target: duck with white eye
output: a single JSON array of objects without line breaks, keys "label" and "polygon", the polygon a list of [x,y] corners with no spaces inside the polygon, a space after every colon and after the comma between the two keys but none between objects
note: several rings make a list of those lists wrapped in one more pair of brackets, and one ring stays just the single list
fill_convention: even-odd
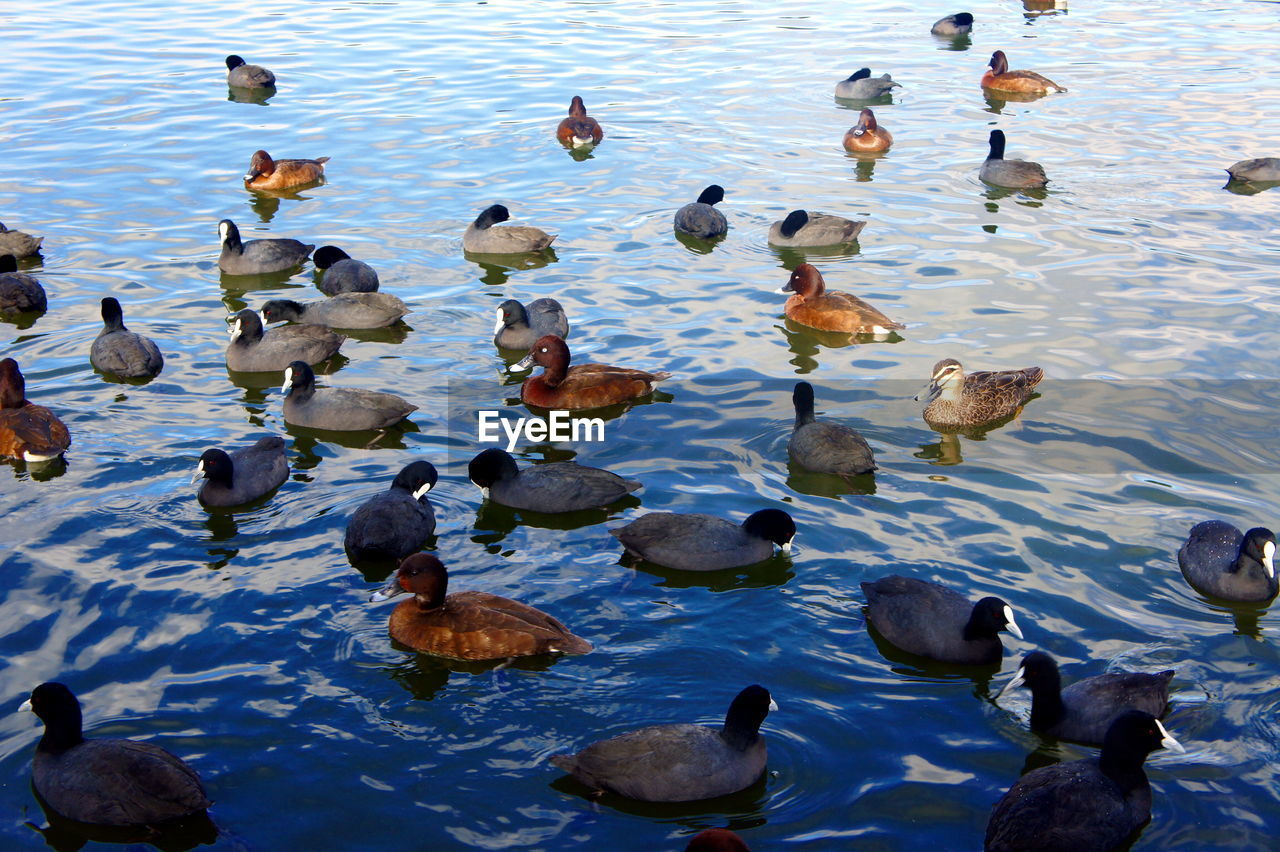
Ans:
[{"label": "duck with white eye", "polygon": [[776,292],[789,295],[784,307],[785,316],[797,323],[824,331],[874,335],[879,339],[886,339],[891,332],[906,329],[905,325],[890,319],[880,311],[853,294],[826,289],[825,281],[819,270],[811,264],[801,263],[792,273],[787,283]]},{"label": "duck with white eye", "polygon": [[255,312],[246,308],[234,315],[229,330],[232,339],[225,353],[226,364],[229,370],[240,372],[272,372],[285,369],[293,361],[301,360],[311,364],[318,363],[336,354],[346,338],[322,326],[311,324],[298,324],[278,327],[265,331],[260,316]]},{"label": "duck with white eye", "polygon": [[336,431],[358,431],[384,429],[403,420],[418,407],[393,394],[352,388],[316,388],[314,371],[304,361],[294,361],[284,370],[284,382],[281,389],[284,396],[283,414],[287,423],[308,428]]},{"label": "duck with white eye", "polygon": [[518,601],[485,592],[471,590],[448,594],[448,571],[437,556],[427,553],[414,553],[404,560],[389,583],[370,597],[371,602],[379,602],[407,592],[413,597],[398,604],[389,618],[388,630],[393,639],[419,652],[460,660],[494,660],[555,653],[574,655],[585,654],[593,650],[591,643],[569,631],[565,625],[550,614]]}]

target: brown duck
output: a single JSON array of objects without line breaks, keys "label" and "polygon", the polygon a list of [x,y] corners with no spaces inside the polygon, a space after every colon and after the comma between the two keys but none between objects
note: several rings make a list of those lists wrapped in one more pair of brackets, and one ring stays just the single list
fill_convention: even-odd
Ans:
[{"label": "brown duck", "polygon": [[8,357],[0,362],[0,456],[18,458],[30,462],[46,461],[61,455],[72,443],[66,426],[47,408],[28,402],[25,398],[25,380],[15,360]]},{"label": "brown duck", "polygon": [[855,153],[873,153],[887,151],[893,143],[893,136],[889,131],[879,126],[872,110],[864,108],[860,114],[858,123],[849,129],[843,137],[843,146],[847,151]]},{"label": "brown duck", "polygon": [[891,331],[905,329],[905,325],[891,320],[878,310],[854,295],[837,291],[826,291],[824,279],[818,269],[811,264],[802,263],[793,271],[789,280],[780,292],[793,294],[787,300],[784,307],[786,316],[798,323],[822,330],[860,334],[887,334]]},{"label": "brown duck", "polygon": [[1022,70],[1009,70],[1006,55],[997,49],[992,55],[989,62],[989,70],[984,73],[980,83],[983,88],[1001,91],[1041,94],[1067,92],[1066,88],[1062,87],[1040,74],[1032,71]]},{"label": "brown duck", "polygon": [[322,179],[324,175],[324,165],[330,158],[326,156],[314,159],[288,159],[274,160],[266,150],[258,150],[252,155],[249,170],[244,176],[245,188],[263,190],[279,190],[312,183]]},{"label": "brown duck", "polygon": [[960,363],[954,359],[947,358],[939,361],[934,365],[929,385],[916,399],[924,398],[928,401],[923,413],[924,420],[932,427],[960,427],[975,426],[1013,416],[1031,396],[1035,387],[1043,379],[1043,370],[1038,367],[1004,371],[984,371],[966,375]]},{"label": "brown duck", "polygon": [[550,653],[585,654],[592,650],[591,643],[571,633],[558,619],[522,603],[481,591],[467,591],[446,595],[448,580],[446,568],[435,555],[418,552],[406,558],[389,584],[370,598],[378,602],[407,591],[415,597],[398,604],[391,614],[388,628],[392,638],[420,652],[460,660],[491,660]]},{"label": "brown duck", "polygon": [[557,126],[557,138],[562,144],[573,147],[581,147],[599,143],[603,137],[603,131],[598,122],[586,113],[584,102],[580,96],[573,96],[567,115]]},{"label": "brown duck", "polygon": [[526,379],[521,388],[521,399],[526,404],[551,409],[571,410],[596,408],[639,398],[652,393],[655,384],[671,377],[669,372],[653,373],[641,370],[593,363],[569,366],[570,352],[564,340],[554,335],[545,335],[536,341],[525,359],[512,366],[511,370],[525,370],[536,364],[545,368],[543,373]]}]

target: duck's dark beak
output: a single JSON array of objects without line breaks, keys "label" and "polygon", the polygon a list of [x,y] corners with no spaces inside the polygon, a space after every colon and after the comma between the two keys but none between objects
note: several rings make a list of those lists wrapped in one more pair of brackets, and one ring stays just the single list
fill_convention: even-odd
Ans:
[{"label": "duck's dark beak", "polygon": [[384,601],[404,592],[404,590],[399,583],[399,579],[397,575],[393,575],[390,581],[387,585],[371,594],[370,598],[370,602],[379,602]]},{"label": "duck's dark beak", "polygon": [[941,392],[941,386],[931,379],[930,382],[919,392],[913,398],[913,400],[919,402],[923,401],[927,404],[936,399]]}]

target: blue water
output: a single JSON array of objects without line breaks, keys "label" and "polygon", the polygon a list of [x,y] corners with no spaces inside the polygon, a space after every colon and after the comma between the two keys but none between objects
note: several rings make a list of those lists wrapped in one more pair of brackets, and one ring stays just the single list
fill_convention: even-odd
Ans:
[{"label": "blue water", "polygon": [[[188,759],[206,781],[224,849],[680,849],[696,829],[730,824],[756,849],[978,849],[990,807],[1027,764],[1092,753],[1029,734],[1026,695],[990,703],[1024,652],[1044,648],[1072,679],[1112,668],[1176,669],[1169,727],[1189,751],[1148,760],[1156,804],[1134,849],[1271,849],[1280,827],[1280,661],[1274,612],[1215,606],[1184,585],[1173,555],[1193,522],[1217,516],[1244,526],[1276,525],[1274,327],[1280,303],[1276,189],[1249,195],[1223,190],[1226,164],[1280,153],[1276,3],[1096,2],[1040,13],[1011,2],[979,3],[968,43],[934,40],[928,26],[951,9],[895,3],[710,3],[154,4],[86,2],[0,8],[7,60],[0,69],[0,222],[46,237],[41,261],[22,265],[45,283],[51,310],[28,327],[0,324],[0,353],[22,364],[30,398],[59,412],[74,434],[65,465],[1,470],[0,707],[14,710],[38,682],[62,679],[79,694],[93,735],[147,738]],[[245,234],[336,244],[378,269],[384,289],[412,305],[404,329],[352,338],[328,383],[400,392],[421,409],[377,445],[284,426],[277,379],[240,387],[224,369],[225,315],[278,296],[315,300],[310,271],[244,282],[218,274],[217,223],[231,217]],[[555,295],[570,313],[574,358],[674,372],[654,400],[607,421],[605,443],[520,446],[521,462],[572,457],[645,482],[635,505],[550,524],[481,502],[464,469],[477,450],[475,411],[525,412],[489,336],[498,303]],[[452,585],[512,596],[553,613],[597,648],[585,657],[453,666],[394,647],[385,632],[390,607],[366,601],[387,570],[350,566],[340,544],[348,516],[414,457],[438,466],[436,551],[451,570]],[[586,799],[545,758],[646,723],[719,720],[739,688],[764,683],[782,708],[765,721],[770,771],[761,783],[725,800],[675,807]],[[937,579],[973,596],[1000,594],[1014,606],[1027,641],[1008,638],[1003,671],[990,682],[885,658],[865,631],[859,582],[892,572]],[[737,520],[766,505],[787,508],[800,527],[794,552],[747,571],[695,576],[625,566],[609,529],[644,511],[707,511]],[[893,343],[853,342],[785,321],[778,289],[800,257],[768,249],[767,225],[800,206],[870,220],[856,248],[811,256],[832,288],[856,293],[909,327]],[[911,399],[943,356],[977,370],[1041,365],[1047,377],[1018,420],[977,438],[932,432]],[[235,514],[202,510],[188,479],[203,448],[240,445],[268,432],[286,435],[293,474],[272,500]],[[789,468],[790,388],[800,376],[816,385],[819,413],[861,429],[878,456],[874,480],[846,484]],[[28,784],[37,719],[0,713],[0,847],[40,849],[42,815]],[[144,386],[106,382],[87,362],[106,293],[167,355],[164,373]],[[496,201],[558,237],[553,258],[515,268],[465,259],[460,234],[479,210]],[[858,111],[832,98],[833,84],[864,64],[904,84],[876,114],[897,140],[886,156],[859,161],[839,145]],[[257,147],[280,157],[331,156],[325,184],[286,198],[253,196],[239,180]],[[1052,181],[1039,196],[992,190],[975,178],[993,126],[1009,134],[1009,156],[1040,161]],[[976,84],[994,48],[1071,90],[1030,103],[988,101]],[[670,217],[710,182],[725,186],[729,237],[711,248],[676,241]],[[229,100],[222,58],[231,52],[274,69],[281,85],[264,104]],[[552,136],[574,93],[603,125],[606,139],[587,159],[572,158]]]}]

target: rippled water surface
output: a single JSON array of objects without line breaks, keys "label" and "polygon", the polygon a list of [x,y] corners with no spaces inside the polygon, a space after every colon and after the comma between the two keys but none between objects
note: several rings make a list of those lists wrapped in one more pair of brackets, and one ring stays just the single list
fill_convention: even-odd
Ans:
[{"label": "rippled water surface", "polygon": [[[59,412],[75,436],[64,465],[1,470],[0,847],[40,849],[42,816],[28,783],[38,721],[13,711],[37,682],[62,679],[80,693],[93,734],[147,738],[187,758],[205,778],[225,849],[680,849],[696,829],[730,824],[756,849],[977,849],[990,807],[1024,767],[1091,753],[1026,731],[1027,696],[990,702],[1027,650],[1050,650],[1071,679],[1116,667],[1177,670],[1169,724],[1189,753],[1151,757],[1155,815],[1133,849],[1271,849],[1280,830],[1280,669],[1275,612],[1210,603],[1185,585],[1173,556],[1191,523],[1218,516],[1244,526],[1277,524],[1275,373],[1279,191],[1224,190],[1225,164],[1280,153],[1280,5],[1260,2],[1093,2],[1033,12],[1014,2],[979,2],[971,40],[937,41],[928,26],[951,8],[892,3],[140,3],[129,1],[0,6],[7,58],[0,70],[0,222],[46,236],[42,260],[23,264],[49,291],[50,312],[32,322],[0,324],[0,352],[23,365],[30,398]],[[397,391],[421,409],[379,443],[285,426],[275,377],[237,385],[223,367],[226,313],[279,296],[316,299],[311,270],[245,281],[219,275],[216,222],[228,217],[246,234],[337,244],[379,269],[384,288],[413,306],[401,329],[354,336],[322,382]],[[659,395],[607,421],[605,443],[520,445],[522,461],[574,458],[644,481],[638,500],[563,520],[482,505],[466,476],[479,408],[525,413],[489,335],[498,303],[555,295],[571,315],[574,358],[672,371]],[[390,644],[386,606],[366,602],[387,567],[350,565],[340,544],[348,515],[414,457],[438,466],[436,549],[459,588],[507,594],[548,610],[597,646],[590,656],[492,666],[448,665]],[[767,685],[782,708],[767,719],[769,774],[740,795],[681,807],[589,800],[545,758],[645,723],[720,720],[733,694],[752,681]],[[939,579],[972,596],[1002,594],[1017,610],[1027,641],[1008,637],[1002,673],[974,675],[882,653],[865,629],[859,582],[892,572]],[[737,520],[765,505],[788,509],[800,527],[795,551],[745,571],[691,575],[626,566],[608,529],[644,510],[707,511]],[[783,319],[779,288],[802,256],[769,250],[767,225],[798,206],[869,220],[856,248],[810,256],[833,288],[857,293],[909,327],[887,343],[816,333]],[[983,369],[1042,365],[1040,394],[1014,422],[981,435],[942,435],[927,428],[911,398],[943,356]],[[233,513],[201,509],[188,478],[203,448],[241,444],[269,432],[286,435],[293,474],[272,499]],[[817,387],[819,413],[857,426],[875,447],[879,471],[849,484],[787,466],[791,386],[802,376]],[[108,382],[87,363],[101,296],[118,296],[130,327],[156,339],[168,358],[163,374],[146,385]],[[559,236],[553,258],[503,265],[464,258],[460,234],[492,202]],[[874,109],[897,141],[886,156],[859,161],[839,145],[861,105],[834,101],[833,84],[864,64],[904,84]],[[281,157],[330,155],[327,184],[282,197],[251,195],[239,180],[257,147]],[[1037,195],[992,190],[975,178],[992,127],[1007,131],[1010,156],[1041,161],[1052,182]],[[1030,103],[989,100],[976,84],[994,48],[1071,90]],[[714,247],[677,241],[671,214],[711,182],[725,186],[730,235]],[[605,141],[586,158],[560,148],[552,133],[574,93],[604,125]],[[274,69],[281,84],[265,103],[229,98],[222,58],[231,52]]]}]

